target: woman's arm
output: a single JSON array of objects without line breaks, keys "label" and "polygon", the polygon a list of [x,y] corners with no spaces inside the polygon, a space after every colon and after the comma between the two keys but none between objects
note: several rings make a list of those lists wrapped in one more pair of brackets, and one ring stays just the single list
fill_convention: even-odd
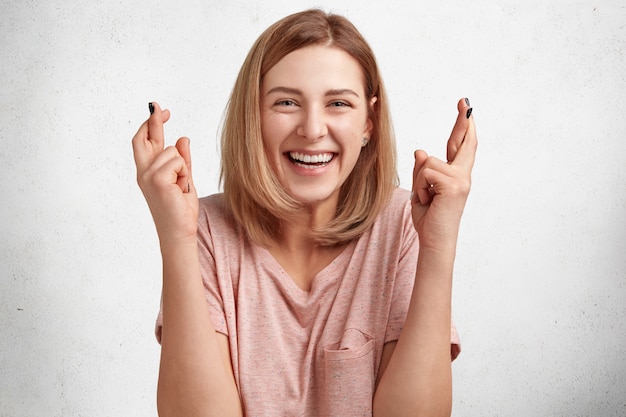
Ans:
[{"label": "woman's arm", "polygon": [[162,246],[163,258],[163,323],[161,337],[162,346],[157,399],[159,415],[164,416],[242,416],[241,405],[234,379],[227,336],[215,332],[209,313],[200,274],[196,241],[187,245],[168,248]]},{"label": "woman's arm", "polygon": [[446,267],[452,263],[445,257],[420,251],[415,284],[406,321],[399,340],[385,344],[379,373],[380,379],[374,398],[374,416],[449,416],[451,411],[451,395],[452,391],[450,341],[450,320],[451,268]]},{"label": "woman's arm", "polygon": [[150,209],[159,235],[163,264],[163,324],[161,334],[162,347],[157,400],[160,416],[242,416],[242,409],[233,374],[227,338],[215,332],[208,310],[201,278],[196,237],[198,209],[198,201],[191,173],[191,161],[188,138],[180,138],[175,146],[164,148],[163,125],[169,118],[169,110],[162,111],[156,103],[151,103],[151,116],[139,129],[133,140],[134,157],[137,168],[137,180]]},{"label": "woman's arm", "polygon": [[469,191],[477,141],[469,104],[465,99],[458,103],[459,116],[448,142],[448,163],[427,156],[423,151],[417,151],[413,182],[413,221],[420,239],[420,248],[413,291],[405,324],[397,343],[389,343],[384,347],[378,383],[373,404],[375,416],[450,416],[452,399],[451,354],[450,350],[452,277],[460,220]]}]

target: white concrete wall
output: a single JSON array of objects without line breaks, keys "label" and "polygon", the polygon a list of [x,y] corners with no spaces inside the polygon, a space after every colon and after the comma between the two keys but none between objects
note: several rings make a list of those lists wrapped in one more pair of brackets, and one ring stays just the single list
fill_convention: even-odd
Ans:
[{"label": "white concrete wall", "polygon": [[472,101],[480,142],[473,187],[460,238],[454,293],[454,314],[462,335],[464,352],[453,366],[455,377],[454,416],[625,416],[626,412],[626,104],[626,4],[621,0],[393,2],[366,0],[350,2],[294,0],[255,3],[244,1],[0,1],[0,416],[154,416],[159,349],[152,333],[160,295],[160,261],[156,236],[147,207],[135,182],[130,139],[148,114],[147,101],[156,100],[173,112],[165,132],[172,143],[181,134],[191,137],[196,181],[202,194],[217,192],[218,159],[216,133],[236,72],[253,41],[268,24],[291,12],[317,5],[349,16],[367,37],[378,56],[391,97],[397,133],[403,186],[409,187],[413,149],[420,147],[441,157],[455,116],[455,100],[467,95]]}]

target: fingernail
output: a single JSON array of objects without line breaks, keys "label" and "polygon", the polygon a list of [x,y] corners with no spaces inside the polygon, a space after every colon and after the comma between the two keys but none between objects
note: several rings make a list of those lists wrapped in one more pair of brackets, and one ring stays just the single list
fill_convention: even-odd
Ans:
[{"label": "fingernail", "polygon": [[150,103],[148,105],[150,114],[153,114],[154,112],[154,106],[152,102],[148,102]]},{"label": "fingernail", "polygon": [[467,111],[466,114],[466,118],[469,119],[472,113],[473,108],[470,107]]},{"label": "fingernail", "polygon": [[468,107],[471,106],[470,103],[469,99],[467,98],[465,98],[465,102]]}]

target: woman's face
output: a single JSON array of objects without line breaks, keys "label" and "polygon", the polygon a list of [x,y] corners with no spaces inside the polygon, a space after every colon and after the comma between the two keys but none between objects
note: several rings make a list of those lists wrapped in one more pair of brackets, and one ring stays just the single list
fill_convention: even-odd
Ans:
[{"label": "woman's face", "polygon": [[282,185],[293,198],[306,205],[330,204],[329,208],[336,208],[340,188],[354,167],[361,151],[363,138],[369,139],[373,124],[368,117],[368,108],[376,99],[368,100],[365,94],[363,73],[357,61],[341,49],[318,45],[301,48],[287,55],[265,74],[261,87],[261,126],[265,151],[272,166]]}]

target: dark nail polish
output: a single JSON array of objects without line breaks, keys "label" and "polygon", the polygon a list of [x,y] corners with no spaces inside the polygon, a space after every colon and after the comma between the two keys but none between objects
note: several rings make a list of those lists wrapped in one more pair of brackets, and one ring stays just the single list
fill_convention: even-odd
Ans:
[{"label": "dark nail polish", "polygon": [[152,102],[148,102],[150,103],[148,105],[150,114],[153,114],[154,112],[154,106]]},{"label": "dark nail polish", "polygon": [[471,107],[469,99],[467,98],[464,99],[466,104],[469,108],[470,105]]},{"label": "dark nail polish", "polygon": [[466,114],[466,118],[469,119],[472,113],[473,108],[470,107],[467,111]]}]

